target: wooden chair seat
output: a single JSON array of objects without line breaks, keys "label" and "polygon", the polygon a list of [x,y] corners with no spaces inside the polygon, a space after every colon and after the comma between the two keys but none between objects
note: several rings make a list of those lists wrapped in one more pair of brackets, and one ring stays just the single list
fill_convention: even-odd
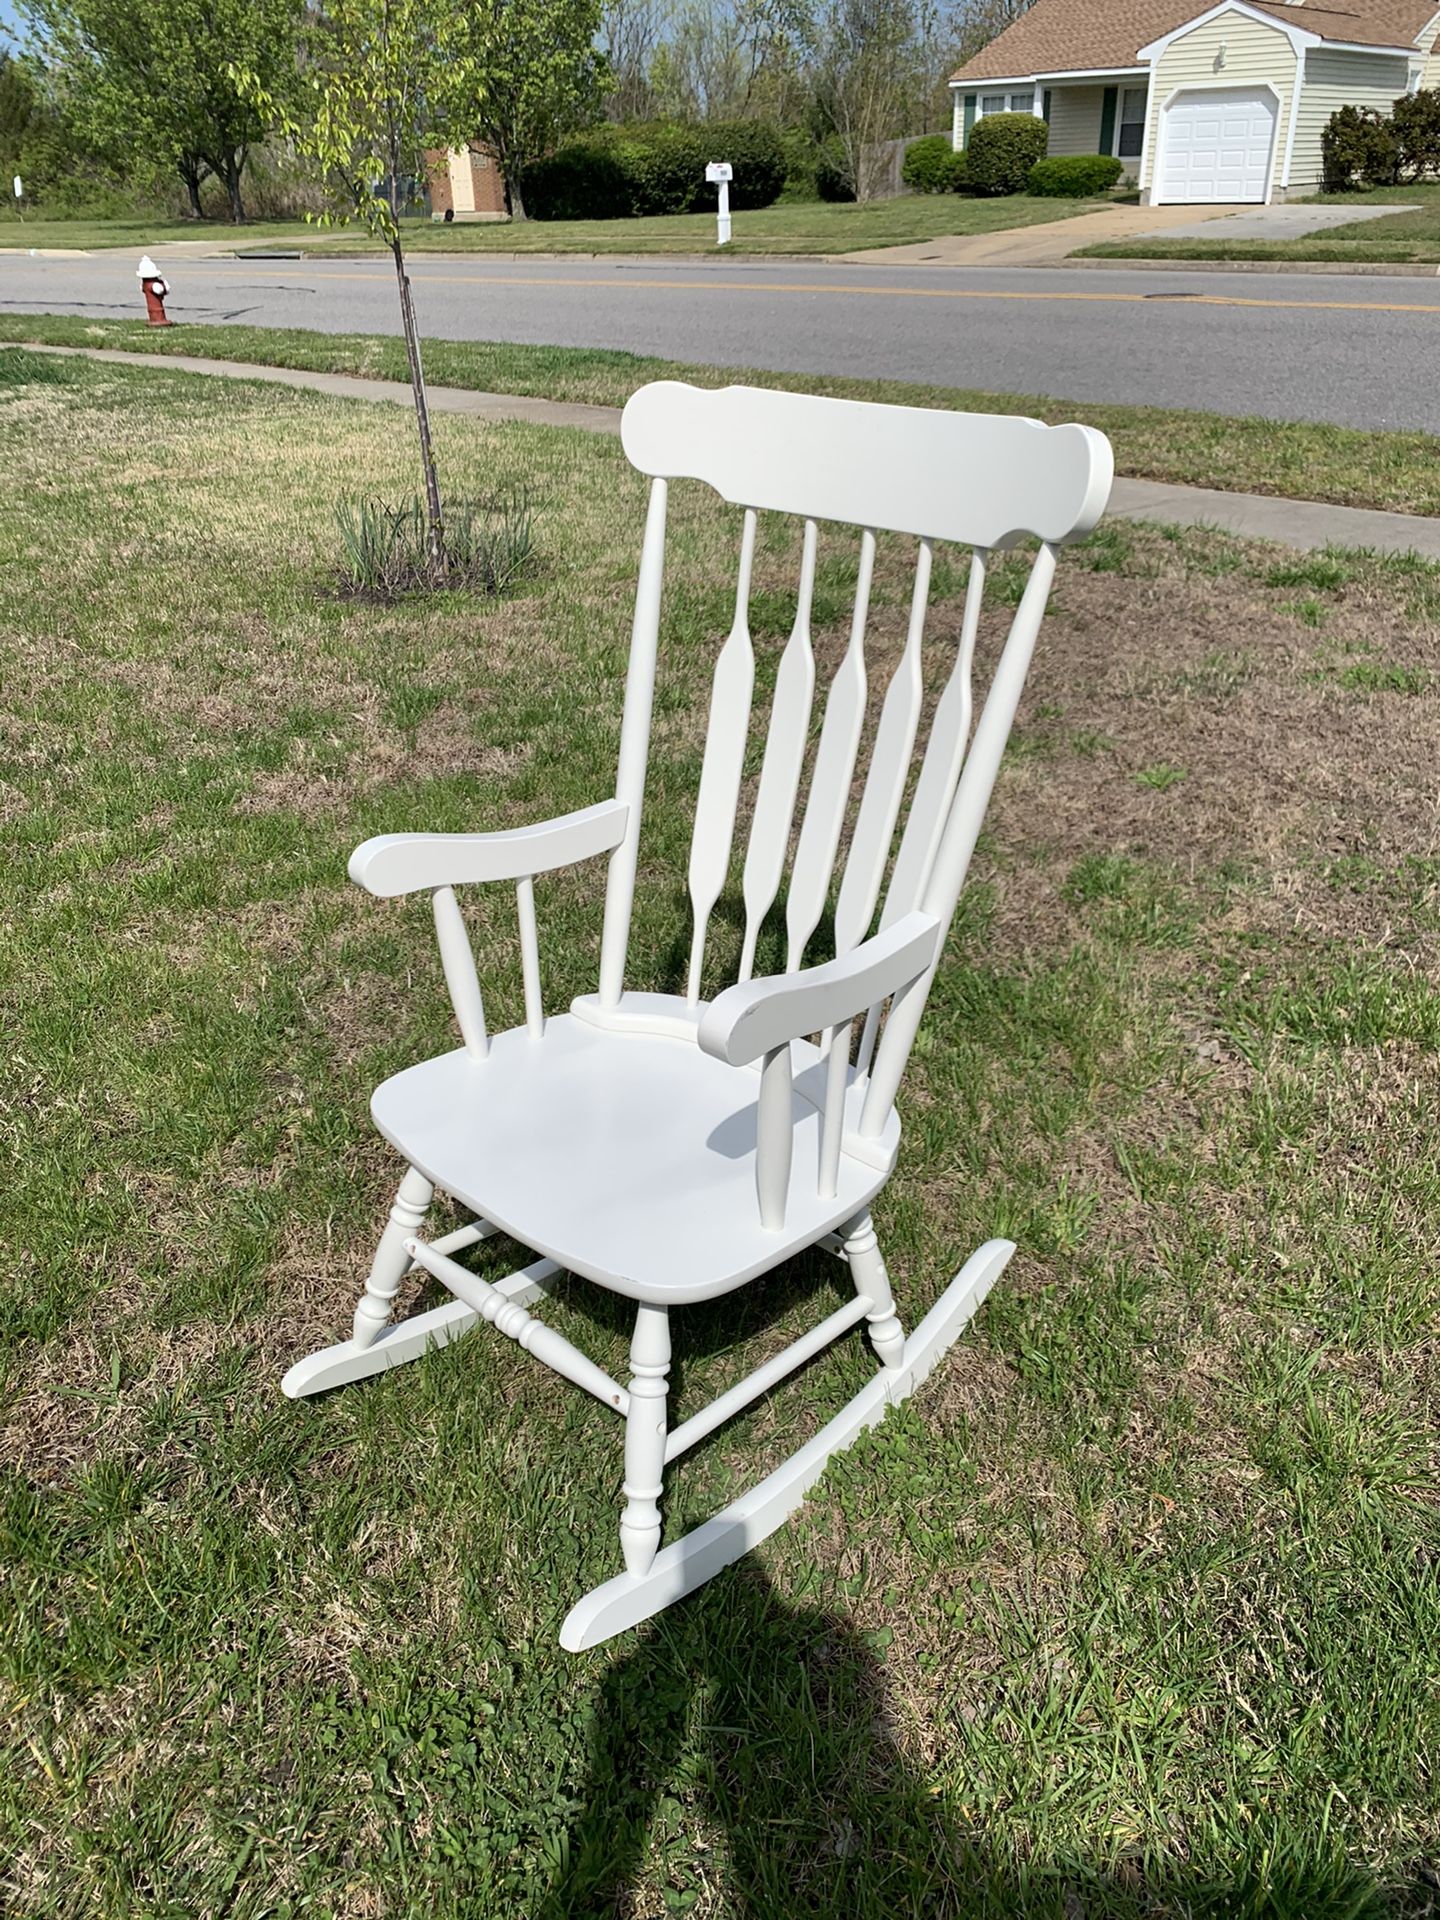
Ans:
[{"label": "wooden chair seat", "polygon": [[[406,1161],[476,1214],[562,1267],[626,1296],[678,1304],[712,1298],[752,1279],[857,1215],[885,1182],[899,1139],[899,1119],[891,1115],[879,1167],[842,1152],[836,1194],[823,1200],[816,1190],[826,1063],[816,1047],[796,1041],[792,1103],[794,1147],[784,1226],[778,1233],[762,1225],[754,1199],[759,1072],[731,1067],[702,1053],[693,1036],[606,1031],[570,1014],[550,1019],[538,1040],[522,1028],[495,1036],[484,1060],[459,1049],[407,1069],[383,1083],[371,1098],[374,1123]],[[675,1000],[676,1025],[685,1025],[685,1001]],[[864,1092],[851,1070],[852,1107]]]}]

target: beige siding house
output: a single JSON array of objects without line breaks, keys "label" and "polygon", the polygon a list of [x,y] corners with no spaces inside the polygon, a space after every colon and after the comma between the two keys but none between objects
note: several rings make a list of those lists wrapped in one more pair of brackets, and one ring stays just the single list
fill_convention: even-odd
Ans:
[{"label": "beige siding house", "polygon": [[964,147],[977,120],[996,112],[1030,112],[1048,122],[1050,154],[1111,154],[1121,159],[1149,204],[1260,203],[1316,191],[1321,175],[1320,134],[1331,115],[1346,103],[1388,111],[1396,98],[1423,85],[1440,87],[1440,0],[1225,0],[1196,14],[1192,0],[1036,0],[1034,5],[952,78],[955,145]]}]

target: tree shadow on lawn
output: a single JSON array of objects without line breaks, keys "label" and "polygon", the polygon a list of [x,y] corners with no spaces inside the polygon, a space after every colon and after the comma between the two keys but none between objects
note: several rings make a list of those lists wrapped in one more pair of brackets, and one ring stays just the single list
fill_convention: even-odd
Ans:
[{"label": "tree shadow on lawn", "polygon": [[655,1911],[700,1909],[746,1920],[956,1920],[1133,1920],[1229,1914],[1255,1920],[1349,1920],[1433,1912],[1434,1891],[1422,1881],[1387,1894],[1343,1859],[1331,1836],[1258,1836],[1255,1852],[1220,1886],[1174,1862],[1098,1869],[1078,1861],[1020,1869],[956,1823],[940,1796],[903,1757],[892,1734],[881,1667],[854,1628],[829,1613],[782,1601],[753,1561],[747,1561],[653,1623],[605,1675],[595,1703],[588,1770],[562,1866],[535,1920],[590,1920]]}]

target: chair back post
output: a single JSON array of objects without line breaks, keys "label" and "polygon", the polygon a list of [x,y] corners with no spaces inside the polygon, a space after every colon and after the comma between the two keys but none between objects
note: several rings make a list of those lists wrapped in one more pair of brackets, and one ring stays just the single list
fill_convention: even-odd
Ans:
[{"label": "chair back post", "polygon": [[1058,548],[1046,542],[1038,552],[991,683],[920,905],[941,923],[935,959],[922,977],[895,999],[877,1049],[858,1128],[861,1136],[874,1137],[883,1131],[909,1058],[935,974],[943,958],[948,935],[1016,715],[1056,572]]},{"label": "chair back post", "polygon": [[665,477],[652,479],[640,564],[621,731],[616,797],[628,807],[625,832],[609,863],[601,949],[599,996],[602,1006],[616,1007],[622,993],[636,874],[655,684],[664,561],[668,489]]}]

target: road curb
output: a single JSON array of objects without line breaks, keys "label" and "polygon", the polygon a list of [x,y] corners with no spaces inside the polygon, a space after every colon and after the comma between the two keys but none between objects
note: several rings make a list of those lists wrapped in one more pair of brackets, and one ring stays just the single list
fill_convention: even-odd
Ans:
[{"label": "road curb", "polygon": [[1356,276],[1361,277],[1440,277],[1440,263],[1397,263],[1224,260],[1209,257],[1193,259],[1070,255],[1056,261],[1011,264],[1082,269],[1175,272],[1198,272]]},{"label": "road curb", "polygon": [[[1309,551],[1332,546],[1369,549],[1388,554],[1413,554],[1440,563],[1440,519],[1273,496],[1232,493],[1152,480],[1117,477],[1108,515],[1211,529]],[[144,365],[228,379],[257,381],[371,403],[414,404],[409,384],[353,376],[181,355],[12,341],[0,343],[0,350],[23,350],[129,366]],[[621,409],[526,396],[498,394],[431,384],[428,388],[429,409],[495,422],[521,422],[618,435]]]}]

